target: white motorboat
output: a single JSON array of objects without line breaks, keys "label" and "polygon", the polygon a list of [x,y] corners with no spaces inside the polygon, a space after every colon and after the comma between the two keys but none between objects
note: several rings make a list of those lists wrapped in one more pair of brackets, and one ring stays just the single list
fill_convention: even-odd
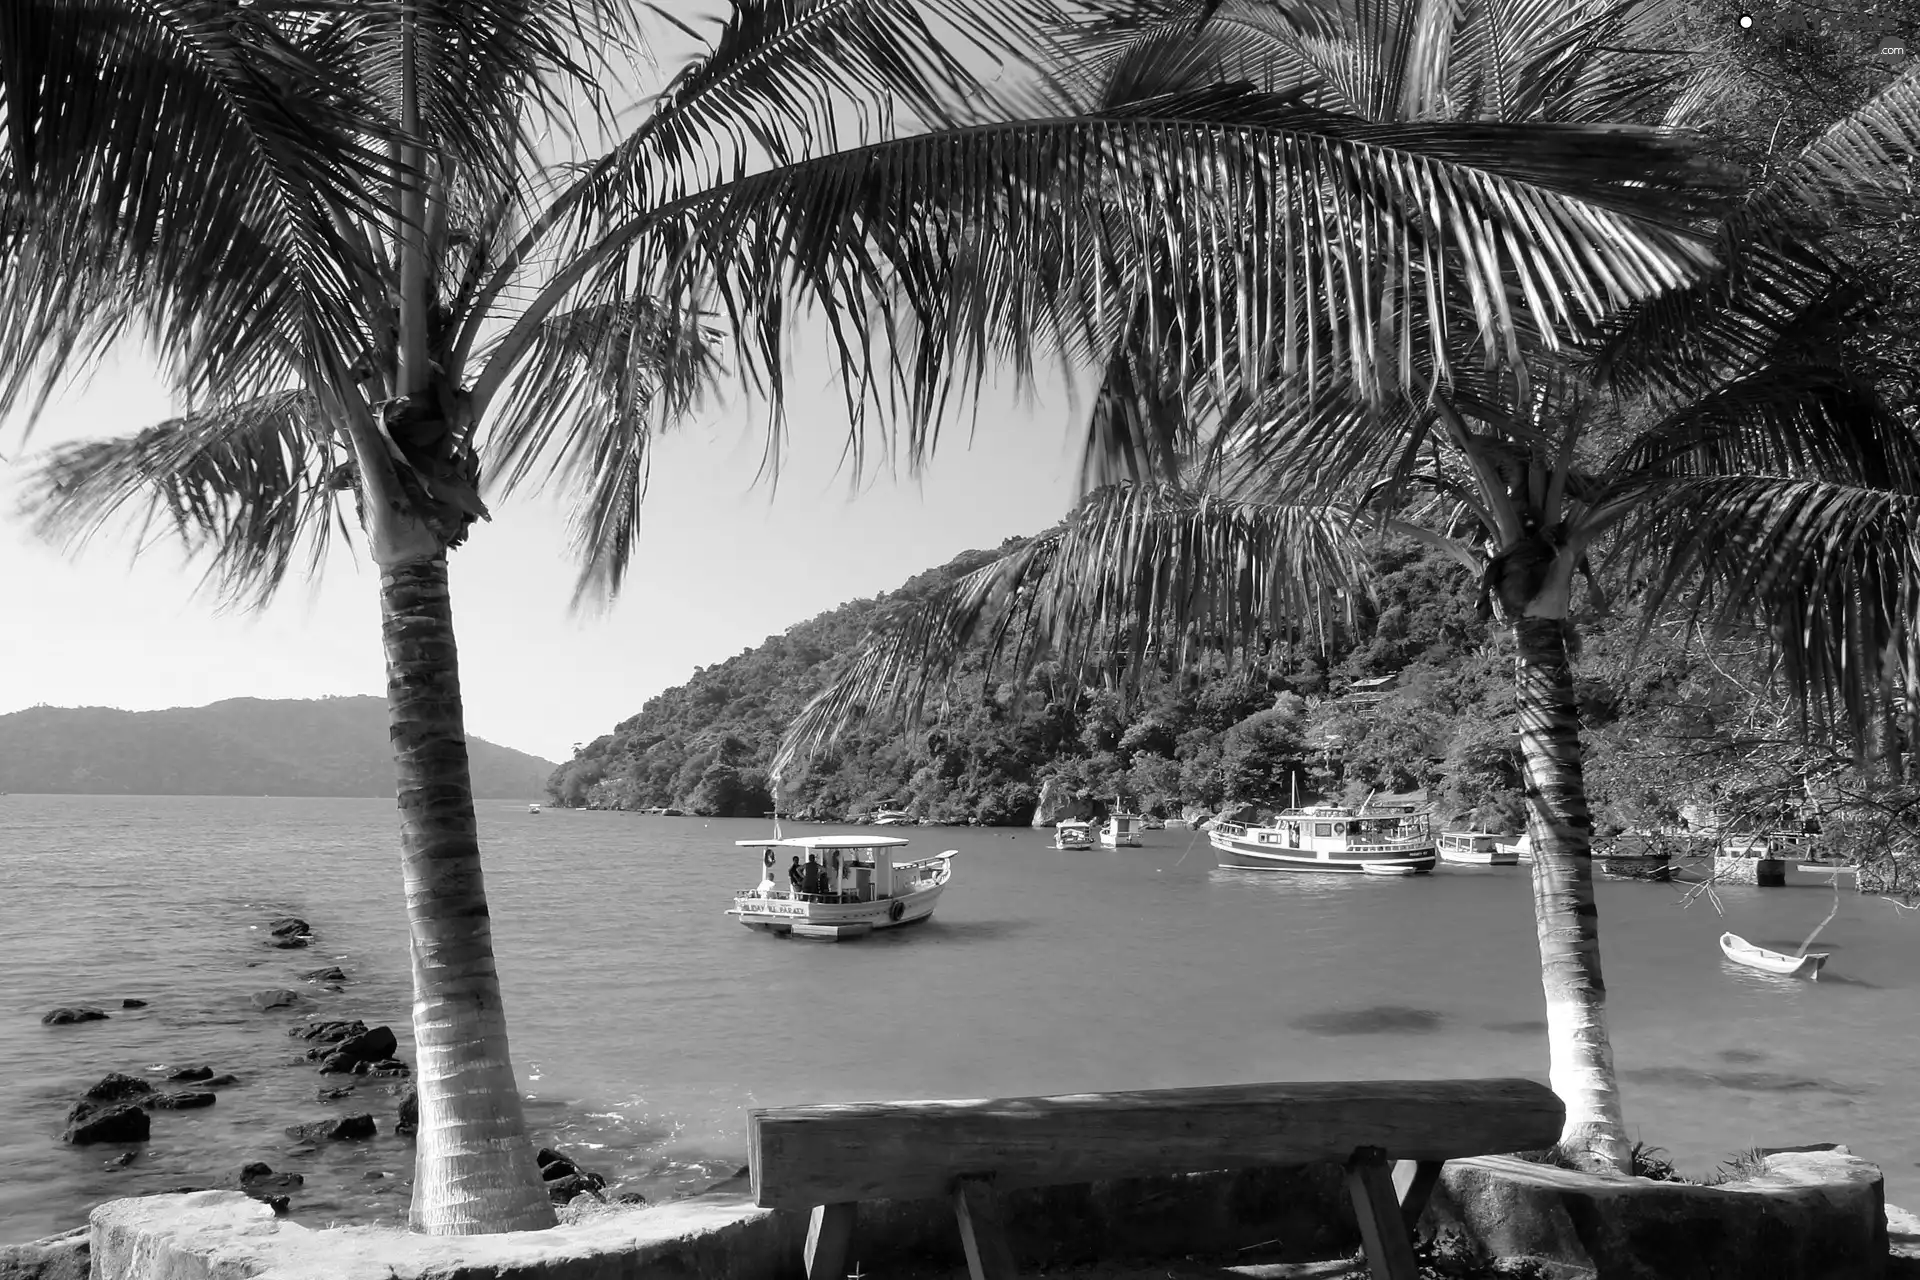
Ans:
[{"label": "white motorboat", "polygon": [[[736,846],[762,849],[762,878],[758,886],[735,895],[734,906],[727,911],[747,927],[779,935],[833,941],[862,936],[873,931],[918,923],[930,917],[951,875],[956,849],[917,860],[901,860],[896,851],[911,842],[894,836],[829,835],[736,841]],[[791,851],[792,864],[801,868],[798,877],[779,865],[779,851]]]},{"label": "white motorboat", "polygon": [[542,806],[537,803],[530,803],[528,806],[528,812],[531,814],[540,814],[542,811]]},{"label": "white motorboat", "polygon": [[1362,872],[1368,875],[1402,877],[1418,874],[1419,868],[1403,863],[1368,862],[1362,865]]},{"label": "white motorboat", "polygon": [[1723,954],[1737,963],[1766,972],[1786,976],[1803,976],[1817,981],[1821,969],[1829,957],[1829,953],[1811,953],[1800,956],[1794,956],[1757,946],[1727,931],[1721,935],[1720,943]]},{"label": "white motorboat", "polygon": [[1283,811],[1268,825],[1253,825],[1215,820],[1209,828],[1209,841],[1221,853],[1221,867],[1284,871],[1387,875],[1397,873],[1374,868],[1405,867],[1410,873],[1431,872],[1437,858],[1427,814],[1404,805],[1351,807],[1325,804]]},{"label": "white motorboat", "polygon": [[875,809],[868,819],[871,825],[887,826],[896,825],[914,825],[914,820],[907,811],[895,808],[881,807]]},{"label": "white motorboat", "polygon": [[1094,843],[1093,824],[1087,821],[1075,820],[1064,820],[1055,824],[1055,837],[1054,848],[1059,849],[1091,849]]},{"label": "white motorboat", "polygon": [[1436,845],[1437,856],[1443,862],[1467,865],[1514,865],[1519,860],[1517,847],[1504,842],[1504,837],[1496,833],[1467,831],[1463,832],[1445,832],[1439,835]]},{"label": "white motorboat", "polygon": [[1141,816],[1133,814],[1113,814],[1100,826],[1098,834],[1099,843],[1106,848],[1141,847]]}]

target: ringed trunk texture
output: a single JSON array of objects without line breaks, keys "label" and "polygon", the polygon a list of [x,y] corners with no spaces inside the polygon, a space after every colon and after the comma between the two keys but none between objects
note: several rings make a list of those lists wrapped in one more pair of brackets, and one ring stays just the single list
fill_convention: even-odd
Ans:
[{"label": "ringed trunk texture", "polygon": [[1606,1019],[1590,841],[1591,828],[1571,670],[1562,619],[1520,616],[1513,623],[1517,643],[1516,688],[1526,786],[1536,924],[1547,1013],[1551,1087],[1565,1104],[1566,1116],[1560,1149],[1577,1160],[1632,1171]]},{"label": "ringed trunk texture", "polygon": [[557,1221],[534,1158],[510,1057],[479,855],[445,557],[443,553],[382,566],[381,595],[391,733],[397,769],[403,867],[412,957],[419,1121],[411,1227],[432,1234],[472,1234],[546,1228]]}]

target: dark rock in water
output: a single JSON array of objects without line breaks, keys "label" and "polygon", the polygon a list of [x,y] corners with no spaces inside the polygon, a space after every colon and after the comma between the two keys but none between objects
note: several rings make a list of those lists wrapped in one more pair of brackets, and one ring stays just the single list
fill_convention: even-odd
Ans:
[{"label": "dark rock in water", "polygon": [[176,1092],[155,1094],[146,1099],[144,1105],[159,1109],[176,1110],[195,1109],[213,1106],[217,1100],[217,1095],[207,1091],[178,1091]]},{"label": "dark rock in water", "polygon": [[251,998],[252,1002],[257,1009],[267,1011],[297,1005],[302,998],[299,993],[285,989],[270,989],[254,993]]},{"label": "dark rock in water", "polygon": [[83,1226],[61,1234],[22,1244],[0,1245],[0,1278],[7,1280],[88,1280],[91,1272],[90,1247],[90,1228]]},{"label": "dark rock in water", "polygon": [[356,1064],[353,1069],[354,1074],[376,1078],[389,1077],[405,1077],[410,1075],[410,1068],[404,1061],[396,1059],[387,1059],[376,1062],[361,1062]]},{"label": "dark rock in water", "polygon": [[338,1044],[338,1052],[352,1056],[353,1060],[371,1062],[391,1059],[397,1049],[397,1038],[390,1028],[384,1025],[375,1027],[344,1039]]},{"label": "dark rock in water", "polygon": [[584,1192],[597,1192],[605,1186],[604,1179],[597,1174],[577,1173],[548,1181],[546,1185],[551,1201],[557,1204],[565,1204]]},{"label": "dark rock in water", "polygon": [[543,1180],[550,1181],[578,1175],[580,1171],[573,1162],[550,1151],[542,1151],[537,1159]]},{"label": "dark rock in water", "polygon": [[268,944],[277,949],[294,949],[307,947],[311,939],[305,935],[297,935],[293,936],[271,938]]},{"label": "dark rock in water", "polygon": [[268,1205],[276,1216],[285,1216],[289,1210],[290,1200],[287,1195],[274,1195],[260,1194],[252,1197]]},{"label": "dark rock in water", "polygon": [[281,1189],[303,1186],[304,1176],[297,1173],[275,1173],[267,1163],[255,1161],[244,1165],[240,1171],[239,1181],[243,1188],[250,1193],[257,1189]]},{"label": "dark rock in water", "polygon": [[42,1016],[41,1022],[46,1025],[62,1025],[107,1019],[110,1016],[100,1009],[88,1006],[57,1007]]},{"label": "dark rock in water", "polygon": [[[126,1151],[106,1162],[104,1168],[124,1168],[132,1164],[137,1159],[138,1151]],[[0,1276],[5,1274],[1,1271]]]},{"label": "dark rock in water", "polygon": [[330,966],[324,968],[313,970],[302,975],[304,980],[311,982],[345,982],[346,976],[338,966]]},{"label": "dark rock in water", "polygon": [[321,990],[325,992],[338,994],[343,992],[344,988],[340,985],[332,983],[321,985]]},{"label": "dark rock in water", "polygon": [[209,1087],[219,1087],[233,1085],[241,1083],[240,1077],[230,1074],[221,1074],[209,1078],[203,1082]]},{"label": "dark rock in water", "polygon": [[276,937],[284,937],[311,934],[311,929],[306,921],[291,916],[271,919],[267,926],[270,934]]},{"label": "dark rock in water", "polygon": [[215,1074],[210,1066],[203,1065],[180,1068],[168,1074],[166,1080],[176,1082],[197,1082],[211,1080]]},{"label": "dark rock in water", "polygon": [[397,1135],[408,1136],[416,1133],[418,1126],[418,1101],[417,1090],[410,1085],[403,1096],[398,1108],[398,1119],[394,1130]]},{"label": "dark rock in water", "polygon": [[135,1009],[147,1007],[148,1001],[135,998],[124,998],[121,1003],[122,1009]]},{"label": "dark rock in water", "polygon": [[364,1022],[356,1019],[351,1021],[323,1020],[296,1026],[289,1029],[289,1036],[308,1040],[334,1043],[365,1033],[367,1029]]},{"label": "dark rock in water", "polygon": [[317,1150],[316,1146],[302,1144],[287,1148],[284,1153],[289,1156],[298,1157],[304,1157],[314,1154]]},{"label": "dark rock in water", "polygon": [[321,1059],[318,1070],[322,1074],[351,1074],[357,1062],[351,1056],[339,1051],[334,1051],[327,1054]]},{"label": "dark rock in water", "polygon": [[322,1088],[317,1091],[317,1100],[324,1102],[336,1100],[352,1096],[355,1090],[351,1086],[332,1088]]},{"label": "dark rock in water", "polygon": [[373,1117],[366,1113],[356,1113],[339,1118],[286,1127],[285,1132],[288,1137],[300,1141],[311,1142],[323,1140],[355,1140],[373,1137],[377,1131]]},{"label": "dark rock in water", "polygon": [[116,1072],[109,1074],[88,1088],[82,1096],[85,1101],[98,1103],[117,1102],[136,1097],[143,1097],[153,1092],[152,1087],[146,1080]]},{"label": "dark rock in water", "polygon": [[643,1205],[649,1203],[647,1197],[637,1192],[622,1192],[613,1197],[615,1203],[630,1205]]},{"label": "dark rock in water", "polygon": [[374,1182],[384,1180],[387,1176],[383,1171],[373,1170],[363,1173],[362,1177],[362,1181]]},{"label": "dark rock in water", "polygon": [[137,1106],[122,1104],[93,1105],[83,1101],[76,1104],[68,1116],[69,1123],[62,1140],[70,1144],[79,1145],[100,1142],[145,1142],[150,1137],[150,1119],[147,1112]]}]

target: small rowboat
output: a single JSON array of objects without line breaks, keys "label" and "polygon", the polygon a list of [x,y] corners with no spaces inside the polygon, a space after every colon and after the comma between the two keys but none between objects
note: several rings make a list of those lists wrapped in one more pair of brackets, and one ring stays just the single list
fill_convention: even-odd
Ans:
[{"label": "small rowboat", "polygon": [[1812,953],[1802,956],[1792,956],[1757,946],[1729,932],[1721,934],[1720,943],[1724,954],[1733,961],[1762,971],[1787,976],[1804,976],[1816,981],[1821,968],[1829,957],[1828,953]]},{"label": "small rowboat", "polygon": [[1363,872],[1368,875],[1401,877],[1413,875],[1424,869],[1402,863],[1368,862],[1362,865]]}]

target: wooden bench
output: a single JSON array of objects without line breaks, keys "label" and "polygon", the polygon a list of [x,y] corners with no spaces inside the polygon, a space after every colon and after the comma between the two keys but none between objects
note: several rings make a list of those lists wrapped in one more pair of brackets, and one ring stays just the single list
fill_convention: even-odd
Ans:
[{"label": "wooden bench", "polygon": [[1447,1159],[1549,1147],[1559,1140],[1565,1111],[1547,1087],[1525,1079],[1277,1083],[1009,1099],[831,1104],[755,1109],[748,1114],[752,1190],[759,1206],[812,1213],[804,1255],[808,1280],[841,1280],[858,1201],[948,1198],[953,1205],[972,1280],[1012,1280],[1016,1276],[998,1200],[1009,1189],[1332,1161],[1342,1163],[1374,1280],[1417,1280],[1411,1233]]}]

